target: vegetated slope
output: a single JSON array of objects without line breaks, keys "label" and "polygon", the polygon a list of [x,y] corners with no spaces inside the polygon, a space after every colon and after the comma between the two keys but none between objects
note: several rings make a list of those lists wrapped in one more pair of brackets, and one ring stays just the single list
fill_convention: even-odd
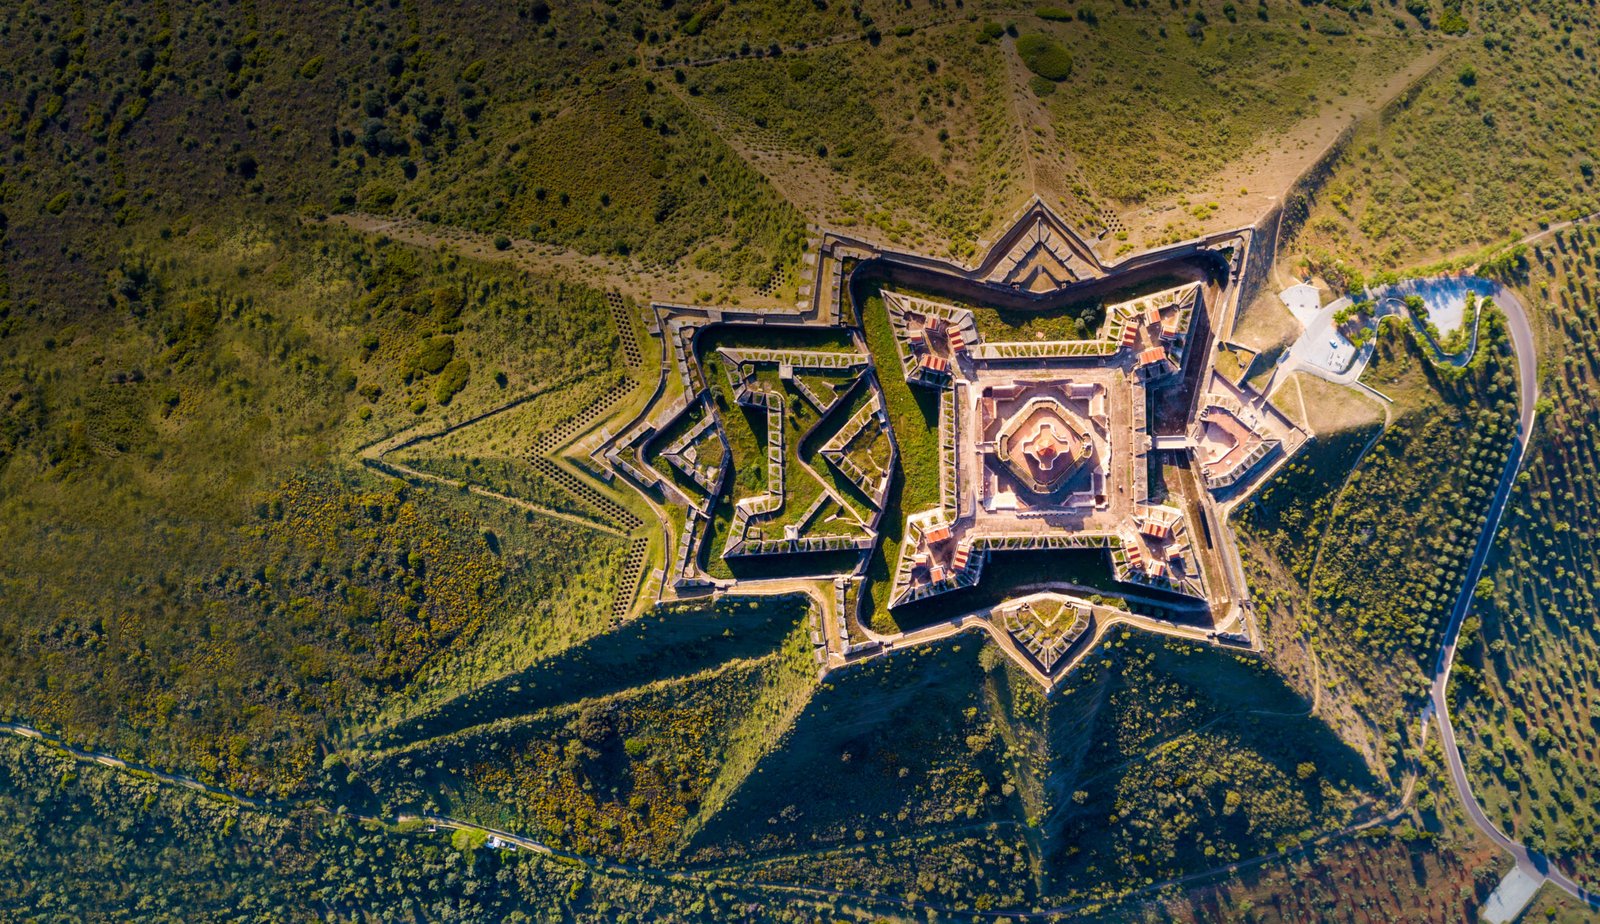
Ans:
[{"label": "vegetated slope", "polygon": [[1410,921],[1444,924],[1473,919],[1500,880],[1499,855],[1485,844],[1436,847],[1419,840],[1392,836],[1383,828],[1374,836],[1354,836],[1328,848],[1240,873],[1215,886],[1195,889],[1177,898],[1164,898],[1103,913],[1096,920],[1104,922],[1143,922],[1153,919],[1189,924],[1241,919],[1273,924],[1313,921],[1321,922]]},{"label": "vegetated slope", "polygon": [[[799,599],[726,601],[714,611],[723,616],[736,608],[777,613],[788,634],[753,657],[722,661],[692,674],[657,671],[666,665],[636,652],[627,686],[620,689],[580,673],[558,688],[530,688],[534,700],[555,703],[543,710],[513,700],[504,702],[504,717],[388,751],[350,756],[361,785],[369,785],[387,814],[426,809],[506,827],[579,854],[661,862],[674,856],[704,816],[714,812],[784,732],[815,686],[815,668]],[[699,649],[730,651],[731,646],[700,639],[662,653],[686,658],[682,666],[693,667]],[[548,670],[542,678],[528,673],[518,679],[531,685],[557,677]],[[603,640],[586,646],[600,655]],[[753,642],[770,633],[758,626]],[[692,612],[679,612],[678,617],[694,621]]]},{"label": "vegetated slope", "polygon": [[[239,223],[220,236],[208,229],[173,229],[127,250],[94,296],[108,307],[70,323],[14,314],[5,321],[11,350],[1,362],[0,530],[9,549],[0,572],[5,601],[0,706],[9,716],[62,731],[73,739],[248,788],[303,786],[314,770],[319,739],[375,710],[378,699],[415,681],[433,656],[452,646],[461,656],[443,678],[468,682],[514,646],[563,645],[605,623],[621,542],[597,532],[581,551],[568,541],[573,528],[471,498],[431,494],[352,468],[355,444],[439,413],[440,388],[453,362],[462,373],[446,411],[609,368],[614,332],[577,294],[501,268],[465,264],[336,234]],[[540,331],[544,345],[523,345],[519,336]]]},{"label": "vegetated slope", "polygon": [[972,11],[1002,5],[995,0],[970,0],[959,7],[947,1],[907,6],[898,0],[862,0],[850,3],[794,3],[787,0],[741,0],[735,3],[668,4],[638,3],[634,12],[656,36],[645,36],[652,46],[650,61],[659,66],[678,65],[684,68],[727,60],[785,56],[817,46],[847,45],[864,54],[895,37],[903,37],[931,26],[968,19]]},{"label": "vegetated slope", "polygon": [[[1382,428],[1381,422],[1344,429],[1317,429],[1314,438],[1248,501],[1237,509],[1233,523],[1240,538],[1241,556],[1256,604],[1288,616],[1309,591],[1311,576],[1336,499],[1364,450]],[[1313,664],[1313,619],[1271,618],[1262,625],[1277,670],[1308,697],[1316,696],[1317,671]],[[1295,399],[1289,397],[1285,403],[1292,407]],[[1352,395],[1338,400],[1360,400]]]},{"label": "vegetated slope", "polygon": [[[849,44],[786,53],[781,59],[735,61],[690,71],[685,76],[686,91],[713,106],[730,130],[750,144],[796,157],[825,193],[824,213],[831,224],[871,226],[894,241],[933,253],[972,257],[976,242],[1031,191],[1017,126],[1008,106],[1009,77],[996,47],[979,45],[972,27],[963,22],[902,37],[886,37],[878,49]],[[856,182],[869,198],[855,199],[834,177]]]},{"label": "vegetated slope", "polygon": [[620,907],[639,920],[718,922],[754,912],[766,921],[814,921],[816,910],[795,900],[700,882],[645,880],[599,873],[526,851],[508,852],[488,849],[481,838],[422,826],[379,827],[311,808],[259,811],[74,759],[32,743],[6,739],[0,747],[0,915],[49,924],[125,921],[132,915],[151,922],[272,922],[289,920],[366,921],[568,921],[598,924],[618,921]]},{"label": "vegetated slope", "polygon": [[1243,869],[1212,884],[1196,884],[1185,892],[1111,906],[1099,914],[1098,921],[1167,921],[1182,924],[1241,919],[1266,922],[1332,921],[1427,921],[1440,924],[1474,918],[1501,879],[1504,854],[1452,811],[1447,822],[1437,814],[1437,806],[1455,807],[1442,757],[1436,753],[1427,773],[1419,782],[1418,798],[1394,824],[1374,826],[1294,855]]},{"label": "vegetated slope", "polygon": [[1461,372],[1433,365],[1411,327],[1388,323],[1379,335],[1378,350],[1362,380],[1395,397],[1392,423],[1356,468],[1341,496],[1330,506],[1327,491],[1340,483],[1335,462],[1360,448],[1347,439],[1336,454],[1311,456],[1242,508],[1238,518],[1257,602],[1268,614],[1269,631],[1280,651],[1302,634],[1315,655],[1327,718],[1376,763],[1396,773],[1415,728],[1408,706],[1424,693],[1442,626],[1461,587],[1465,567],[1505,461],[1515,425],[1514,372],[1502,316],[1493,311],[1484,315],[1479,348],[1470,366]]},{"label": "vegetated slope", "polygon": [[[602,78],[597,85],[549,91],[483,116],[482,143],[467,143],[432,174],[407,182],[404,164],[395,176],[392,168],[358,190],[356,204],[381,211],[403,212],[452,226],[501,231],[538,241],[563,244],[590,253],[631,254],[662,268],[681,260],[754,288],[797,263],[803,228],[798,213],[656,81],[622,74]],[[376,191],[394,203],[375,201]]]},{"label": "vegetated slope", "polygon": [[0,32],[0,66],[16,78],[0,116],[12,139],[5,195],[11,242],[7,256],[22,306],[34,298],[82,311],[99,303],[91,295],[114,260],[121,227],[186,215],[201,220],[240,213],[293,214],[297,209],[395,211],[605,253],[627,252],[658,263],[688,258],[755,285],[798,256],[800,217],[714,138],[638,75],[638,55],[649,43],[638,16],[544,3],[458,8],[430,4],[305,10],[205,2],[170,10],[112,3],[85,10],[45,3],[20,8]]},{"label": "vegetated slope", "polygon": [[1593,384],[1600,365],[1600,332],[1595,323],[1600,292],[1600,238],[1593,226],[1580,226],[1540,242],[1533,251],[1533,276],[1523,288],[1542,319],[1540,415],[1526,466],[1510,502],[1490,566],[1479,588],[1473,614],[1465,624],[1451,688],[1469,774],[1487,813],[1516,839],[1565,859],[1592,887],[1600,851],[1600,819],[1594,811],[1600,780],[1596,733],[1600,726],[1600,678],[1596,677],[1598,599],[1594,524],[1600,473],[1595,430],[1599,406]]},{"label": "vegetated slope", "polygon": [[761,601],[728,597],[714,603],[687,602],[659,607],[629,622],[490,682],[479,682],[473,689],[379,730],[355,744],[359,750],[384,750],[451,734],[499,720],[523,716],[565,704],[616,693],[638,685],[688,676],[730,661],[759,658],[777,649],[808,606],[808,597],[761,598]]},{"label": "vegetated slope", "polygon": [[985,680],[978,658],[983,643],[963,640],[867,663],[825,679],[805,711],[747,784],[700,833],[687,856],[693,862],[724,861],[756,855],[849,843],[855,837],[905,835],[919,828],[991,819],[1002,798],[990,717],[980,704]]},{"label": "vegetated slope", "polygon": [[[813,921],[819,911],[788,895],[761,892],[756,883],[818,877],[835,889],[903,888],[937,904],[978,893],[969,907],[1007,907],[1012,884],[1029,880],[1028,860],[1008,832],[960,831],[947,839],[923,838],[892,851],[872,842],[845,852],[757,864],[750,872],[718,871],[681,881],[602,874],[536,854],[488,850],[481,839],[415,824],[384,828],[313,809],[257,811],[94,764],[79,762],[35,743],[6,739],[0,743],[0,860],[7,873],[0,888],[0,913],[14,912],[42,922],[123,920],[132,906],[151,921],[280,920],[312,915],[345,922],[401,913],[429,920],[618,920],[619,907],[647,920],[722,921],[741,914],[774,921]],[[1471,873],[1480,902],[1498,876],[1493,862],[1477,864],[1467,845],[1431,852],[1423,842],[1386,839],[1355,841],[1289,864],[1274,864],[1217,892],[1197,892],[1165,913],[1207,920],[1206,909],[1229,907],[1267,915],[1266,920],[1295,920],[1294,907],[1322,915],[1330,904],[1350,908],[1358,889],[1369,890],[1365,908],[1452,909],[1457,890],[1440,888],[1440,882],[1466,883]],[[1124,908],[1097,910],[1096,920],[1145,920],[1142,899]],[[871,920],[901,920],[886,903]],[[833,905],[836,919],[859,919],[859,912]],[[1412,874],[1426,876],[1432,891],[1413,887]]]},{"label": "vegetated slope", "polygon": [[1382,118],[1366,122],[1311,205],[1310,218],[1296,248],[1318,264],[1344,260],[1363,270],[1389,270],[1465,253],[1537,230],[1538,224],[1600,210],[1595,171],[1599,156],[1592,127],[1600,120],[1600,63],[1593,52],[1600,30],[1593,5],[1567,0],[1492,0],[1478,5],[1474,34],[1414,91]]},{"label": "vegetated slope", "polygon": [[[1263,853],[1349,820],[1371,782],[1359,757],[1316,720],[1306,719],[1304,704],[1261,664],[1131,632],[1113,631],[1103,654],[1092,656],[1061,692],[1046,698],[989,643],[960,639],[841,672],[825,681],[791,731],[693,843],[688,860],[732,865],[764,879],[820,885],[840,880],[902,891],[951,907],[1013,908],[1114,895],[1137,886]],[[962,847],[977,851],[991,880],[986,885],[956,855]]]},{"label": "vegetated slope", "polygon": [[1058,894],[1101,896],[1287,848],[1322,831],[1348,823],[1368,806],[1373,780],[1357,755],[1320,720],[1308,716],[1307,704],[1259,661],[1126,630],[1107,636],[1104,654],[1092,657],[1061,693],[1059,710],[1071,713],[1075,696],[1099,694],[1102,701],[1078,756],[1065,748],[1052,754],[1053,760],[1079,762],[1071,779],[1060,783],[1071,794],[1058,803],[1051,859]]},{"label": "vegetated slope", "polygon": [[1503,853],[1468,822],[1445,769],[1444,757],[1436,735],[1419,756],[1410,800],[1393,806],[1390,819],[1304,846],[1282,857],[1271,857],[1216,878],[1108,904],[1099,909],[1093,920],[1109,922],[1149,921],[1198,922],[1241,919],[1265,922],[1363,922],[1371,920],[1412,920],[1444,924],[1473,918],[1503,876]]},{"label": "vegetated slope", "polygon": [[1179,195],[1259,142],[1332,105],[1334,88],[1360,89],[1364,81],[1395,71],[1422,47],[1414,28],[1398,29],[1388,16],[1353,8],[1351,13],[1301,4],[1261,2],[1258,6],[1225,4],[1163,9],[1149,16],[1094,15],[1086,6],[1072,22],[1044,21],[1038,26],[1072,50],[1073,72],[1046,97],[1061,137],[1073,148],[1093,190],[1101,196],[1130,204]]}]

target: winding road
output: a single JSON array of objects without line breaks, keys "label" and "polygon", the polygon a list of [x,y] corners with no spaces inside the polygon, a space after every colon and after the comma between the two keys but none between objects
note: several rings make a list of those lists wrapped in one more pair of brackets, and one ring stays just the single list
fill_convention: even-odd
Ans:
[{"label": "winding road", "polygon": [[1433,672],[1429,698],[1421,712],[1421,740],[1425,742],[1430,720],[1437,720],[1449,775],[1473,826],[1511,855],[1520,869],[1537,879],[1545,880],[1590,907],[1600,909],[1600,896],[1583,888],[1551,863],[1549,858],[1510,838],[1490,820],[1473,794],[1449,712],[1448,685],[1462,625],[1472,603],[1479,578],[1493,548],[1495,537],[1517,476],[1528,453],[1535,416],[1538,358],[1526,307],[1515,293],[1501,286],[1493,297],[1506,319],[1518,371],[1519,418],[1517,432],[1498,487],[1492,499],[1486,520],[1467,570],[1464,584],[1445,630]]}]

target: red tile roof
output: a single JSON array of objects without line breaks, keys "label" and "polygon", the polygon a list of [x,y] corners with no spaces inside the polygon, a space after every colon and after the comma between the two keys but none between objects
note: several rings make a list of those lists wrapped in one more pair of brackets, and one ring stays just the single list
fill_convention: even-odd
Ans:
[{"label": "red tile roof", "polygon": [[1152,520],[1146,520],[1141,522],[1141,531],[1146,535],[1159,539],[1164,539],[1171,535],[1171,528],[1169,524],[1163,522]]}]

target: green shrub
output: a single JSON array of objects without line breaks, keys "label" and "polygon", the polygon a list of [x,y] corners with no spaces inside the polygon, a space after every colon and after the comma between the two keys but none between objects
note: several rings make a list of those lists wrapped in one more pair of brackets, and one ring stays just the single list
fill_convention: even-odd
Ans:
[{"label": "green shrub", "polygon": [[1052,81],[1039,76],[1032,76],[1029,81],[1029,88],[1038,96],[1043,97],[1053,94],[1055,90],[1056,84]]},{"label": "green shrub", "polygon": [[1037,15],[1046,20],[1059,21],[1070,21],[1073,17],[1073,13],[1069,10],[1055,6],[1041,6],[1036,11]]},{"label": "green shrub", "polygon": [[493,241],[494,246],[497,251],[504,251],[509,249],[511,245],[511,241],[506,235],[496,235]]},{"label": "green shrub", "polygon": [[70,192],[64,191],[48,201],[45,207],[48,212],[55,215],[61,215],[70,201],[71,196]]},{"label": "green shrub", "polygon": [[441,323],[446,323],[457,319],[465,305],[465,298],[458,288],[450,286],[439,286],[429,291],[429,301],[432,314],[435,320]]},{"label": "green shrub", "polygon": [[1017,50],[1026,66],[1038,76],[1053,81],[1060,81],[1069,77],[1072,69],[1072,58],[1067,49],[1058,42],[1042,34],[1030,33],[1017,39]]},{"label": "green shrub", "polygon": [[985,23],[981,28],[978,39],[980,43],[986,44],[994,41],[1004,34],[1004,28],[999,22],[991,21]]},{"label": "green shrub", "polygon": [[469,853],[486,845],[487,841],[487,836],[483,831],[463,829],[456,829],[451,836],[451,845],[459,853]]},{"label": "green shrub", "polygon": [[441,405],[448,405],[455,395],[461,391],[467,383],[470,373],[470,363],[464,359],[454,359],[445,366],[435,388],[435,401]]},{"label": "green shrub", "polygon": [[412,353],[408,361],[408,372],[414,374],[438,374],[454,359],[455,343],[453,338],[445,336],[437,336],[424,339]]},{"label": "green shrub", "polygon": [[358,201],[363,209],[374,211],[383,211],[392,207],[397,199],[399,192],[390,184],[380,180],[375,180],[362,187],[358,197]]},{"label": "green shrub", "polygon": [[305,61],[299,70],[299,76],[308,80],[315,78],[321,71],[325,62],[325,57],[321,55],[317,55]]},{"label": "green shrub", "polygon": [[721,4],[715,4],[690,16],[683,24],[682,31],[685,35],[694,36],[699,35],[706,24],[717,17],[722,10]]}]

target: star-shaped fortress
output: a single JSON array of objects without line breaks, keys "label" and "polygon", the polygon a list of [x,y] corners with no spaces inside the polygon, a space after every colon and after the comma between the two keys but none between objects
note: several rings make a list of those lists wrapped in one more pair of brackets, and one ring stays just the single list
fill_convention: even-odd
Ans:
[{"label": "star-shaped fortress", "polygon": [[[627,481],[659,508],[672,555],[652,583],[660,600],[684,595],[807,592],[819,601],[813,637],[822,670],[975,626],[986,631],[1047,686],[1069,668],[1105,626],[1120,622],[1221,643],[1256,644],[1225,511],[1308,436],[1240,380],[1227,380],[1211,366],[1216,346],[1231,322],[1253,234],[1247,229],[1144,254],[1109,267],[1040,200],[1027,205],[976,266],[961,267],[830,233],[815,239],[807,261],[816,272],[793,313],[655,304],[651,332],[665,341],[663,377],[653,402],[624,427],[597,435],[587,455],[598,478]],[[1094,588],[1051,574],[1014,591],[985,584],[985,567],[1012,553],[1075,554],[1105,555],[1106,579]]]}]

